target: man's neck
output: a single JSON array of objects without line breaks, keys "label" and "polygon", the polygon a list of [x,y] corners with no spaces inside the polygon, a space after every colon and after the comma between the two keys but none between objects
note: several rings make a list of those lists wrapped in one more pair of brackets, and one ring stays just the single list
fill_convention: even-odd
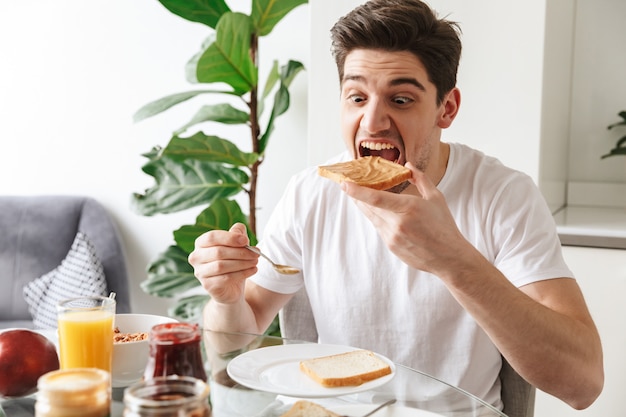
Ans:
[{"label": "man's neck", "polygon": [[450,152],[450,145],[441,141],[439,144],[439,149],[437,161],[435,169],[432,174],[428,175],[432,182],[437,186],[445,174],[447,169]]}]

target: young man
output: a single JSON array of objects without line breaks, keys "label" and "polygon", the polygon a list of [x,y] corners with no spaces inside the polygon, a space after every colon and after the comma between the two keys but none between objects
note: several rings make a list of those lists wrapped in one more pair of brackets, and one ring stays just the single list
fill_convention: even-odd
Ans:
[{"label": "young man", "polygon": [[438,18],[429,7],[417,0],[371,0],[339,20],[332,30],[332,45],[340,76],[342,135],[348,151],[328,163],[375,154],[411,168],[413,177],[398,193],[372,190],[349,183],[338,184],[318,176],[314,167],[294,176],[264,231],[262,247],[282,262],[301,268],[300,276],[280,276],[244,247],[248,242],[243,224],[234,225],[230,231],[211,231],[199,237],[189,260],[211,299],[205,311],[205,324],[212,329],[261,333],[298,289],[305,287],[314,315],[319,341],[367,348],[453,383],[497,406],[501,406],[498,377],[502,354],[528,382],[580,409],[589,406],[601,392],[604,379],[601,342],[576,281],[563,260],[554,222],[533,180],[464,145],[441,142],[441,131],[451,125],[460,107],[460,93],[455,84],[461,49],[456,24]]}]

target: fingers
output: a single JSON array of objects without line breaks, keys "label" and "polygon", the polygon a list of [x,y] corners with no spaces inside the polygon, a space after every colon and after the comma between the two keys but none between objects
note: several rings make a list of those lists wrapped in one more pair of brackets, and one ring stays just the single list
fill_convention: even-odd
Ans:
[{"label": "fingers", "polygon": [[340,184],[342,189],[348,196],[365,203],[369,205],[385,209],[391,208],[394,204],[393,203],[387,194],[392,195],[392,194],[385,191],[377,190],[362,186],[352,182],[345,181]]},{"label": "fingers", "polygon": [[[345,181],[341,183],[341,187],[347,195],[368,205],[387,210],[392,210],[397,207],[399,202],[402,198],[401,194],[396,194],[386,191],[376,190]],[[412,177],[408,180],[414,187],[412,191],[408,189],[408,194],[416,194],[425,199],[429,199],[438,193],[437,188],[427,176],[426,174],[419,170],[411,163],[404,165],[412,171]]]},{"label": "fingers", "polygon": [[194,274],[198,280],[202,283],[205,289],[209,289],[206,284],[215,285],[217,286],[227,284],[229,280],[244,280],[250,277],[256,273],[258,269],[257,267],[258,259],[244,261],[240,260],[222,260],[197,264],[194,268]]},{"label": "fingers", "polygon": [[236,271],[223,274],[215,275],[211,272],[207,272],[209,276],[202,276],[202,267],[196,270],[196,276],[201,285],[214,301],[221,304],[233,304],[241,302],[245,290],[246,280],[257,272],[257,267],[242,269],[240,265]]},{"label": "fingers", "polygon": [[195,276],[199,279],[218,276],[231,275],[244,275],[249,276],[257,271],[250,272],[255,268],[258,261],[258,255],[243,247],[249,243],[245,225],[238,223],[232,226],[229,231],[221,230],[212,230],[203,234],[196,239],[194,249],[188,256],[188,261],[194,268]]},{"label": "fingers", "polygon": [[244,247],[249,243],[245,225],[239,223],[233,225],[228,231],[222,230],[211,230],[196,238],[194,250],[188,255],[188,262],[194,269],[194,275],[200,282],[202,286],[217,303],[235,303],[240,301],[243,294],[246,280],[257,272],[258,256]]},{"label": "fingers", "polygon": [[242,223],[236,223],[231,226],[231,227],[229,231],[246,237],[246,245],[248,242],[246,226]]},{"label": "fingers", "polygon": [[197,243],[194,250],[189,254],[188,261],[194,268],[196,277],[207,277],[228,274],[250,268],[256,267],[258,260],[258,255],[249,250],[244,247],[238,246],[230,246],[223,244],[215,244],[214,237],[210,237],[206,239],[212,242],[207,246],[199,246]]},{"label": "fingers", "polygon": [[405,165],[406,168],[410,169],[412,173],[412,177],[409,181],[416,187],[419,194],[425,199],[430,199],[434,192],[437,192],[436,186],[427,176],[424,172],[417,169],[412,163],[408,162]]},{"label": "fingers", "polygon": [[235,223],[230,229],[229,231],[221,230],[212,230],[204,233],[197,238],[195,242],[195,248],[203,248],[219,246],[242,247],[249,244],[249,239],[247,235],[246,227],[241,223]]}]

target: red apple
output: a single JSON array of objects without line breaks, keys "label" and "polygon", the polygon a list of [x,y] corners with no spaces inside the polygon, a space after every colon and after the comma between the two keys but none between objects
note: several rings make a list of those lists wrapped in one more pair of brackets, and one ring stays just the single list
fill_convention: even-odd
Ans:
[{"label": "red apple", "polygon": [[16,329],[0,332],[0,396],[11,397],[18,397],[31,394],[36,391],[37,381],[40,376],[48,372],[59,369],[59,360],[55,345],[44,336],[34,331],[26,329]]}]

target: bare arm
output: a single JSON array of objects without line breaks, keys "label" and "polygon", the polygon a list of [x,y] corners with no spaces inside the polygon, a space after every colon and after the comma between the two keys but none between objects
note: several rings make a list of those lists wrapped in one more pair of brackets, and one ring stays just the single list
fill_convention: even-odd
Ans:
[{"label": "bare arm", "polygon": [[359,207],[372,222],[392,252],[410,266],[432,273],[442,280],[456,299],[476,320],[515,369],[528,381],[542,390],[556,396],[577,409],[586,408],[597,398],[603,387],[603,363],[600,339],[576,282],[572,279],[560,278],[534,283],[518,289],[475,249],[460,233],[442,195],[424,174],[410,166],[413,172],[413,195],[399,195],[367,189],[347,182],[342,185],[345,192],[356,200]]},{"label": "bare arm", "polygon": [[246,283],[245,296],[240,302],[227,304],[218,302],[212,298],[205,307],[203,321],[210,330],[237,332],[243,332],[255,334],[263,334],[267,329],[280,309],[288,302],[292,295],[288,294],[282,294],[271,291],[257,285],[251,282]]},{"label": "bare arm", "polygon": [[280,294],[262,288],[246,280],[257,272],[258,256],[244,247],[249,243],[244,224],[234,224],[229,231],[215,230],[203,234],[196,240],[194,250],[189,257],[189,262],[194,268],[195,275],[203,287],[211,297],[204,310],[204,322],[206,327],[214,331],[243,332],[261,334],[266,330],[282,306],[290,299],[291,295]]},{"label": "bare arm", "polygon": [[533,283],[518,289],[484,258],[476,263],[477,270],[464,269],[443,278],[452,293],[488,334],[500,351],[517,371],[534,386],[563,400],[576,409],[586,408],[594,401],[602,390],[604,376],[601,342],[576,281],[569,278],[559,278]]}]

